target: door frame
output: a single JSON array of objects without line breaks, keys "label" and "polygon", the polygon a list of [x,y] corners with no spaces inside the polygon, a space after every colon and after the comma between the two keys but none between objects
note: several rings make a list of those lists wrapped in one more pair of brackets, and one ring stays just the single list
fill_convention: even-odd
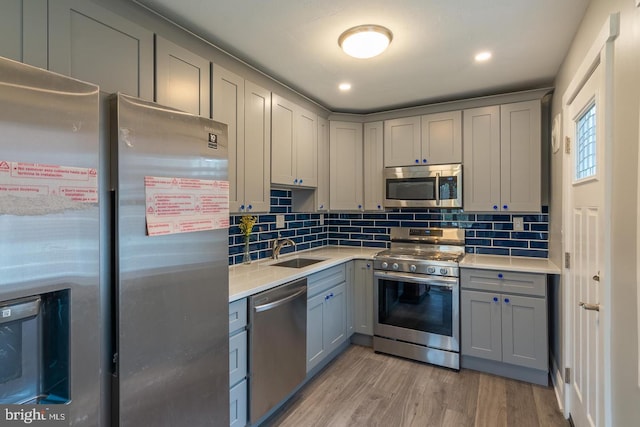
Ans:
[{"label": "door frame", "polygon": [[[614,42],[619,34],[619,12],[609,15],[574,75],[562,97],[563,143],[562,214],[562,246],[565,253],[571,253],[571,240],[572,220],[571,209],[572,201],[570,197],[573,179],[573,157],[566,153],[564,142],[571,129],[571,116],[568,111],[568,107],[583,87],[593,71],[599,64],[602,68],[601,108],[604,108],[603,120],[604,132],[602,171],[604,197],[603,204],[603,214],[606,219],[611,215],[613,125]],[[612,425],[611,384],[611,335],[610,331],[611,319],[611,283],[610,279],[611,265],[611,221],[604,221],[604,239],[602,264],[603,272],[600,283],[601,305],[604,309],[601,313],[600,319],[603,323],[603,379],[604,385],[603,408],[605,425]],[[563,311],[562,315],[563,331],[563,363],[565,367],[571,368],[572,353],[571,340],[572,333],[571,314],[572,307],[569,274],[565,264],[562,269],[562,286]],[[564,390],[557,390],[558,394],[563,396],[564,415],[568,419],[571,409],[571,383],[567,381],[563,372]],[[575,150],[573,143],[571,149]]]}]

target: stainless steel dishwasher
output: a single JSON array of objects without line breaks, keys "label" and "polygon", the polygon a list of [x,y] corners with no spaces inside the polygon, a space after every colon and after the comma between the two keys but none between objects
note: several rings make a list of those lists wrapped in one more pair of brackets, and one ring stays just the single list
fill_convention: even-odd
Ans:
[{"label": "stainless steel dishwasher", "polygon": [[291,393],[306,377],[306,334],[307,312],[307,280],[303,278],[250,297],[250,335],[249,356],[250,378],[250,420],[252,425],[258,421],[276,405]]}]

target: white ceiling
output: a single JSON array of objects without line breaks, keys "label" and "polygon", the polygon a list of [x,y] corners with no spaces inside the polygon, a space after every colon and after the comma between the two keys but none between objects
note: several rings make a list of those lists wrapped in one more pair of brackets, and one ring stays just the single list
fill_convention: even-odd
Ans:
[{"label": "white ceiling", "polygon": [[[551,85],[590,0],[232,0],[136,0],[148,7],[335,112],[373,112],[395,108]],[[375,58],[363,60],[349,57],[338,48],[337,39],[344,30],[360,24],[379,24],[391,29],[394,38],[386,52]],[[494,58],[488,63],[476,64],[472,56],[482,50],[491,50]],[[353,88],[347,93],[340,92],[337,85],[342,82],[350,82]]]}]

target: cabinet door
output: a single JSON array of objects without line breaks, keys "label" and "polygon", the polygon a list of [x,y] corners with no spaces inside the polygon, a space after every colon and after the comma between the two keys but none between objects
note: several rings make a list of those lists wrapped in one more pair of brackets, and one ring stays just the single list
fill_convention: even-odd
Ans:
[{"label": "cabinet door", "polygon": [[247,401],[248,397],[247,392],[247,381],[245,380],[230,388],[230,427],[245,427],[247,424]]},{"label": "cabinet door", "polygon": [[234,385],[246,377],[247,371],[247,331],[243,331],[234,335],[229,338],[229,368],[230,372],[229,380],[230,385]]},{"label": "cabinet door", "polygon": [[243,212],[245,208],[245,193],[244,160],[245,156],[244,131],[244,79],[237,75],[215,64],[213,70],[213,119],[228,124],[228,168],[229,190],[229,208],[231,213]]},{"label": "cabinet door", "polygon": [[330,210],[363,210],[363,167],[362,124],[358,123],[330,121]]},{"label": "cabinet door", "polygon": [[47,65],[47,0],[3,0],[0,18],[0,56],[46,69]]},{"label": "cabinet door", "polygon": [[325,319],[325,292],[318,295],[307,300],[307,372],[311,371],[326,355],[324,334],[323,334]]},{"label": "cabinet door", "polygon": [[463,113],[463,140],[464,148],[463,152],[464,164],[463,193],[465,211],[492,211],[501,209],[500,202],[500,116],[499,106],[491,106],[466,110]]},{"label": "cabinet door", "polygon": [[437,164],[462,163],[462,111],[446,112],[421,116],[421,137],[422,157],[426,160],[428,164]]},{"label": "cabinet door", "polygon": [[271,142],[272,146],[271,161],[271,183],[290,186],[294,184],[295,174],[294,139],[295,105],[283,98],[274,94],[272,97],[272,138]]},{"label": "cabinet door", "polygon": [[317,125],[317,115],[298,107],[296,117],[295,134],[295,147],[294,145],[296,163],[294,184],[300,185],[306,187],[317,187],[317,140],[318,136]]},{"label": "cabinet door", "polygon": [[502,341],[501,300],[499,294],[462,290],[461,295],[461,302],[460,306],[461,320],[461,355],[471,356],[498,361],[502,361]]},{"label": "cabinet door", "polygon": [[420,124],[420,116],[388,120],[384,122],[384,167],[407,166],[425,163],[422,158],[420,136],[421,131]]},{"label": "cabinet door", "polygon": [[271,156],[271,92],[249,81],[245,81],[244,105],[245,109],[244,122],[245,129],[244,134],[244,162],[243,168],[245,177],[244,184],[245,204],[247,212],[268,212],[270,208]]},{"label": "cabinet door", "polygon": [[346,263],[347,274],[346,287],[346,329],[347,333],[346,338],[350,338],[355,331],[355,285],[354,281],[355,277],[354,270],[354,262],[353,261]]},{"label": "cabinet door", "polygon": [[502,294],[502,360],[507,363],[535,369],[547,370],[548,366],[548,350],[546,302],[545,298],[536,298]]},{"label": "cabinet door", "polygon": [[355,332],[366,335],[373,336],[373,271],[371,267],[372,261],[356,260],[354,268],[354,304]]},{"label": "cabinet door", "polygon": [[325,347],[327,355],[338,348],[346,339],[347,334],[346,311],[347,298],[346,289],[346,283],[343,283],[332,288],[324,294],[326,298],[324,302],[325,306],[324,331]]},{"label": "cabinet door", "polygon": [[317,211],[327,211],[329,207],[330,176],[329,171],[329,121],[318,116],[318,153],[317,157],[318,171],[318,175],[315,204],[314,209]]},{"label": "cabinet door", "polygon": [[364,138],[363,142],[364,160],[364,209],[372,211],[380,211],[384,210],[383,204],[384,198],[384,185],[383,174],[384,170],[383,157],[383,121],[364,123]]},{"label": "cabinet door", "polygon": [[536,212],[541,210],[541,106],[539,100],[529,101],[502,105],[500,109],[501,115],[501,199],[502,210],[526,212]]},{"label": "cabinet door", "polygon": [[83,0],[57,0],[49,3],[49,69],[56,72],[99,85],[101,90],[108,93],[121,92],[148,100],[153,100],[153,33],[136,24],[97,5]]},{"label": "cabinet door", "polygon": [[161,37],[156,35],[156,97],[156,102],[168,106],[200,116],[210,117],[210,65],[209,61]]}]

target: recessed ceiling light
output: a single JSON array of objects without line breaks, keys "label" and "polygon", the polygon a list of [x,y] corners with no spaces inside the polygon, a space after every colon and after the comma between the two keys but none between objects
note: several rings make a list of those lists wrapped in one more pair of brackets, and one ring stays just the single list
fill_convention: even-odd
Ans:
[{"label": "recessed ceiling light", "polygon": [[342,33],[338,39],[338,43],[345,53],[353,57],[363,59],[374,57],[382,53],[388,46],[392,39],[392,35],[391,31],[384,27],[377,25],[361,25],[349,29]]},{"label": "recessed ceiling light", "polygon": [[475,55],[475,61],[478,62],[484,62],[488,60],[492,57],[492,53],[489,51],[484,51]]},{"label": "recessed ceiling light", "polygon": [[344,82],[346,83],[340,83],[339,85],[339,89],[342,91],[347,91],[351,89],[351,85],[352,84]]}]

